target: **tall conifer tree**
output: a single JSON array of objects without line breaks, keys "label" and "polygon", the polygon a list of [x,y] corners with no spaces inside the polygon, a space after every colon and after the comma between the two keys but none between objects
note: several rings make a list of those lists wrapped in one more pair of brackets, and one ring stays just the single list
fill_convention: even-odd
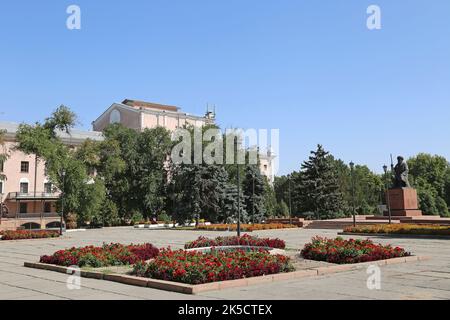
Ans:
[{"label": "tall conifer tree", "polygon": [[317,150],[311,152],[309,159],[302,164],[302,172],[297,189],[297,197],[302,206],[303,210],[313,212],[317,219],[323,219],[339,217],[344,209],[344,201],[343,196],[340,190],[337,174],[333,164],[332,158],[329,153],[319,144]]}]

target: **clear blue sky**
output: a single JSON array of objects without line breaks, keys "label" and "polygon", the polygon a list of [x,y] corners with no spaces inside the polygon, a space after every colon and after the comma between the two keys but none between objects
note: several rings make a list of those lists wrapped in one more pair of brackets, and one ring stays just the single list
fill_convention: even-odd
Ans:
[{"label": "clear blue sky", "polygon": [[[90,128],[90,122],[114,102],[121,102],[125,97],[181,106],[185,112],[203,114],[207,102],[217,104],[219,123],[224,127],[280,128],[281,137],[280,164],[281,174],[297,169],[317,143],[321,143],[338,158],[365,164],[377,172],[389,159],[389,153],[411,156],[419,152],[435,153],[450,157],[450,0],[372,0],[322,1],[228,0],[177,0],[118,1],[82,0],[16,1],[2,2],[0,9],[0,114],[0,120],[33,122],[44,118],[60,104],[68,105],[78,114],[83,128]],[[72,32],[66,28],[66,7],[71,4],[80,5],[82,12],[82,30]],[[366,8],[371,4],[380,5],[382,12],[382,30],[370,32],[366,27]]]}]

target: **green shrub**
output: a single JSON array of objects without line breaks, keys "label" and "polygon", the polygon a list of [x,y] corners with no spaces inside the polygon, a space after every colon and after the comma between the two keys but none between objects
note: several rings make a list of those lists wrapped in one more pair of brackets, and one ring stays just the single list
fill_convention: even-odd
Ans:
[{"label": "green shrub", "polygon": [[166,213],[164,212],[162,213],[157,216],[157,220],[160,221],[164,222],[166,224],[170,224],[172,222],[172,218]]}]

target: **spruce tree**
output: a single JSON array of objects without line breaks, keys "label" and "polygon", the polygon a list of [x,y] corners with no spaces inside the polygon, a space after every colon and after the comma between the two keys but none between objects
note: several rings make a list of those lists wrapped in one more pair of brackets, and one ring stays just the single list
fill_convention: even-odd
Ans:
[{"label": "spruce tree", "polygon": [[170,204],[167,209],[172,211],[175,219],[181,223],[195,219],[197,221],[200,219],[205,219],[212,222],[216,222],[222,219],[221,205],[225,196],[224,191],[226,187],[228,176],[223,166],[217,165],[195,164],[191,165],[182,165],[174,170],[172,179],[168,189]]},{"label": "spruce tree", "polygon": [[243,190],[245,202],[246,209],[249,216],[249,220],[253,223],[257,223],[262,221],[266,214],[264,203],[264,196],[265,188],[264,181],[259,168],[255,165],[247,165],[245,168],[245,177],[243,183]]},{"label": "spruce tree", "polygon": [[340,216],[344,207],[344,200],[340,188],[337,173],[334,167],[332,159],[329,153],[319,144],[316,151],[312,151],[308,161],[305,161],[302,165],[302,171],[296,191],[296,197],[301,204],[302,210],[313,212],[317,219],[335,218]]},{"label": "spruce tree", "polygon": [[[221,220],[226,223],[236,223],[238,219],[238,189],[236,185],[228,182],[225,185],[223,192],[222,202]],[[240,205],[240,222],[245,223],[249,222],[248,215],[246,208],[245,201],[243,193],[241,188]]]}]

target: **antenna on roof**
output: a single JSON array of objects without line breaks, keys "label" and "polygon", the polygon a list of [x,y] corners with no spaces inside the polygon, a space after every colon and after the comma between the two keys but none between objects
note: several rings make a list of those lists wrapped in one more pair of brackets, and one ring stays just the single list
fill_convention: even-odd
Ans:
[{"label": "antenna on roof", "polygon": [[208,102],[207,104],[207,110],[205,116],[206,118],[211,119],[215,119],[215,109],[215,105],[213,105],[213,109],[214,111],[210,111],[210,107]]}]

